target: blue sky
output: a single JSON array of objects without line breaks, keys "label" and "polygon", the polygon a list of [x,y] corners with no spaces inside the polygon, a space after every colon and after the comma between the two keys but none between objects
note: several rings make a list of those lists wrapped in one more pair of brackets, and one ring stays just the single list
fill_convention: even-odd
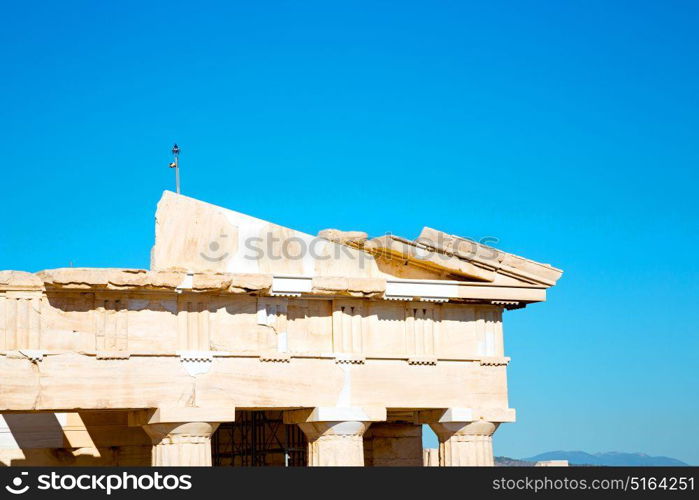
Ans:
[{"label": "blue sky", "polygon": [[153,238],[153,211],[163,189],[173,188],[173,172],[167,168],[171,143],[181,143],[182,193],[311,233],[329,227],[416,237],[424,224],[471,238],[497,237],[501,248],[566,270],[547,302],[505,315],[511,406],[518,410],[518,423],[502,426],[495,436],[495,454],[521,457],[558,449],[637,451],[671,456],[699,465],[698,335],[697,172],[699,128],[698,3],[689,1],[483,2],[26,2],[5,3],[0,21],[0,185],[5,213],[0,229],[0,268],[28,270],[70,266],[147,267]]}]

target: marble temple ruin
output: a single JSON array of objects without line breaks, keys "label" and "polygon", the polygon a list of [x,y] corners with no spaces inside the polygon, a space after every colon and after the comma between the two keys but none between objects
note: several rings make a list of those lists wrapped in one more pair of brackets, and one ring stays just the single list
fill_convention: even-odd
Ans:
[{"label": "marble temple ruin", "polygon": [[365,233],[327,230],[313,236],[167,191],[158,204],[150,270],[105,268],[61,268],[38,272],[0,271],[0,463],[6,465],[312,465],[423,466],[422,428],[427,423],[439,438],[439,466],[493,465],[492,437],[500,425],[515,421],[515,410],[508,405],[507,364],[503,341],[502,313],[546,300],[546,291],[561,277],[561,270],[426,227],[415,241],[389,235],[369,239]]}]

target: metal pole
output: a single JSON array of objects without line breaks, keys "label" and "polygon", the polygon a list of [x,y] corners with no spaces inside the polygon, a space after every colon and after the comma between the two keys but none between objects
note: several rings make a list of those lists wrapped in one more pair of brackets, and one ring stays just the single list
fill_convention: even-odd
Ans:
[{"label": "metal pole", "polygon": [[176,183],[176,193],[180,195],[180,184],[179,161],[179,154],[180,150],[177,144],[175,143],[172,148],[173,160],[174,160],[169,166],[175,169]]},{"label": "metal pole", "polygon": [[178,155],[175,155],[175,164],[176,184],[176,193],[180,195],[180,177],[178,161]]}]

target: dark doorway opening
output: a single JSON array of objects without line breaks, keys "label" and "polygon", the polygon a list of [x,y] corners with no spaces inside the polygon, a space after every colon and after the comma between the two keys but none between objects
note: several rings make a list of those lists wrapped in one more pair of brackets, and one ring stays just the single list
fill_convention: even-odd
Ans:
[{"label": "dark doorway opening", "polygon": [[214,466],[307,466],[307,439],[297,425],[289,425],[282,423],[282,411],[236,411],[236,421],[231,423],[222,423],[212,437],[212,462]]}]

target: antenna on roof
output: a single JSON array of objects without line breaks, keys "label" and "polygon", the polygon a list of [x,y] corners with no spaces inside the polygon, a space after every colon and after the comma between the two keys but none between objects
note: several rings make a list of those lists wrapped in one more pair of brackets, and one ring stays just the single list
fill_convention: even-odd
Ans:
[{"label": "antenna on roof", "polygon": [[175,143],[172,148],[173,160],[168,166],[175,169],[176,185],[176,190],[177,194],[180,194],[180,183],[179,166],[178,159],[180,151],[179,146]]}]

